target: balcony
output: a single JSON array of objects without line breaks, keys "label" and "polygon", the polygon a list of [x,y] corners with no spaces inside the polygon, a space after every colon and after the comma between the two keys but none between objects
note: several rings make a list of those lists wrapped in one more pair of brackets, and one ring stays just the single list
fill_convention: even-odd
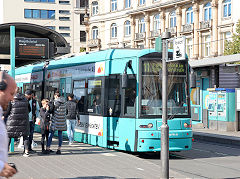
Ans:
[{"label": "balcony", "polygon": [[210,29],[212,25],[212,21],[211,20],[209,21],[201,21],[200,24],[200,30],[203,30]]},{"label": "balcony", "polygon": [[140,41],[145,40],[146,35],[145,31],[144,33],[135,33],[135,41]]},{"label": "balcony", "polygon": [[174,27],[166,28],[166,32],[170,32],[172,36],[175,35],[176,35],[177,31],[176,26]]},{"label": "balcony", "polygon": [[160,36],[161,32],[160,28],[159,30],[150,31],[150,35],[149,39],[155,39],[155,38]]},{"label": "balcony", "polygon": [[101,40],[99,39],[91,39],[89,40],[88,41],[88,47],[93,48],[91,47],[96,47],[100,46]]},{"label": "balcony", "polygon": [[193,31],[193,24],[184,24],[186,25],[182,25],[181,32],[182,33],[192,33]]}]

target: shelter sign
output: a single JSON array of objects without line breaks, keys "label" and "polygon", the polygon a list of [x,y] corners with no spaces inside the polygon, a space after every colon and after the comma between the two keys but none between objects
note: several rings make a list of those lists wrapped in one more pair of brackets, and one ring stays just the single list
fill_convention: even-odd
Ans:
[{"label": "shelter sign", "polygon": [[49,57],[49,39],[45,38],[16,38],[16,58],[23,58],[40,59],[48,59]]},{"label": "shelter sign", "polygon": [[185,55],[186,51],[185,46],[185,36],[180,37],[174,38],[173,43],[173,60],[185,60]]}]

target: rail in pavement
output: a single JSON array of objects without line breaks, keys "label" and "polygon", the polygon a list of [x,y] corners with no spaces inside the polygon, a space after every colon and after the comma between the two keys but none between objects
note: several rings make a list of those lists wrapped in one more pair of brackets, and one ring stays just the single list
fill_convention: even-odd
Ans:
[{"label": "rail in pavement", "polygon": [[[39,145],[33,149],[38,152],[33,154],[29,157],[22,157],[22,151],[16,147],[16,151],[13,153],[9,153],[9,162],[15,163],[19,171],[13,178],[19,179],[28,178],[46,179],[59,178],[74,179],[83,178],[87,179],[93,178],[97,179],[110,178],[149,178],[153,179],[156,178],[160,178],[161,173],[161,169],[159,165],[154,164],[146,160],[130,154],[113,150],[106,149],[81,143],[75,143],[69,146],[67,141],[63,141],[62,151],[62,155],[57,155],[53,153],[49,155],[45,155],[41,154],[40,134],[35,133],[34,138],[35,142]],[[186,178],[186,177],[174,171],[170,170],[170,177],[173,178]],[[55,137],[53,140],[52,150],[56,151],[57,147],[57,140]],[[159,159],[159,163],[161,162]]]}]

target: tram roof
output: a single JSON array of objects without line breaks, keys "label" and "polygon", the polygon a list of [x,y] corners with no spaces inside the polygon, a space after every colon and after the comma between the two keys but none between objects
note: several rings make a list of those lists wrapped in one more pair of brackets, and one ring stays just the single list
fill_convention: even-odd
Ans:
[{"label": "tram roof", "polygon": [[[50,60],[49,62],[48,69],[52,69],[61,68],[67,67],[75,65],[85,64],[103,61],[118,59],[134,58],[138,58],[147,54],[151,53],[156,52],[155,49],[111,49],[107,50],[94,52],[91,53],[73,57],[60,59],[56,60]],[[15,72],[16,75],[26,74],[29,73],[41,71],[45,63],[41,62],[42,63],[28,65],[17,68]],[[173,50],[169,50],[170,53]]]},{"label": "tram roof", "polygon": [[145,55],[149,53],[156,52],[154,49],[110,49],[108,50],[101,51],[90,53],[85,55],[68,58],[64,58],[59,60],[50,61],[48,68],[49,69],[61,68],[71,66],[74,64],[78,65],[79,64],[84,64],[97,62],[111,60],[115,59],[119,59],[134,58],[132,57],[138,58]]},{"label": "tram roof", "polygon": [[44,63],[41,63],[37,64],[32,64],[24,66],[17,68],[16,67],[15,74],[16,75],[18,75],[30,73],[40,71],[42,70]]}]

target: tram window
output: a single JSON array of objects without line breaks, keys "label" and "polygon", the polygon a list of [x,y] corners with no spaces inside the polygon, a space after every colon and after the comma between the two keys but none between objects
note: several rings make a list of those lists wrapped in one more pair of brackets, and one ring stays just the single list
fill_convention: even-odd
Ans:
[{"label": "tram window", "polygon": [[[142,72],[142,81],[141,107],[141,115],[162,115],[162,81],[159,77],[159,72],[161,69],[161,62],[154,60],[149,61],[145,60],[147,61],[143,61]],[[172,64],[168,64],[169,75],[168,76],[168,94],[167,98],[168,98],[167,104],[168,108],[168,115],[188,115],[188,108],[186,96],[187,92],[187,76],[185,71],[185,66],[180,63],[178,64],[170,63]],[[172,68],[177,66],[179,68]]]},{"label": "tram window", "polygon": [[119,75],[118,77],[116,76],[115,78],[111,78],[109,79],[108,96],[108,106],[107,111],[109,116],[112,116],[119,117],[121,113],[121,99],[120,88],[120,84]]},{"label": "tram window", "polygon": [[102,80],[100,79],[96,79],[92,80],[88,80],[88,88],[87,105],[87,112],[93,114],[98,114],[98,115],[102,114],[102,110],[101,97],[101,92]]},{"label": "tram window", "polygon": [[52,82],[48,82],[47,86],[46,90],[47,88],[46,93],[46,98],[50,99],[48,100],[53,100],[54,98],[54,94],[58,89],[59,91],[60,82],[59,81],[56,81]]},{"label": "tram window", "polygon": [[124,110],[124,115],[127,116],[135,116],[136,102],[136,80],[134,79],[129,79],[128,82],[128,87],[129,88],[125,89],[124,101],[125,99],[124,105],[125,103]]},{"label": "tram window", "polygon": [[85,90],[86,92],[85,85],[85,80],[80,80],[82,81],[74,81],[73,84],[73,93],[78,102],[78,109],[80,113],[84,113],[84,109],[85,95]]}]

